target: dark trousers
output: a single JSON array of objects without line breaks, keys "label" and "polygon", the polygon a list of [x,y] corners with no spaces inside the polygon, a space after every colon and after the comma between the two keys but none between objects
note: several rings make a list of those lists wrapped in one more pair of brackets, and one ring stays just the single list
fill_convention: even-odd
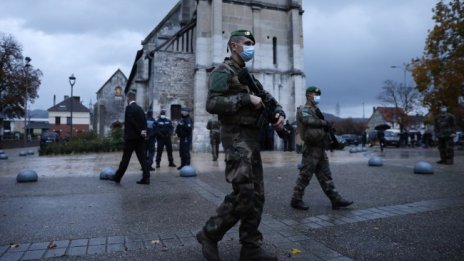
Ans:
[{"label": "dark trousers", "polygon": [[151,138],[148,140],[147,147],[146,155],[147,157],[147,163],[149,167],[152,166],[154,157],[155,155],[155,146],[156,140],[155,138]]},{"label": "dark trousers", "polygon": [[181,166],[183,166],[190,165],[190,144],[191,142],[189,138],[180,138],[179,145],[179,155],[181,159]]},{"label": "dark trousers", "polygon": [[173,163],[174,162],[172,154],[172,144],[170,136],[169,138],[161,138],[157,140],[158,142],[157,150],[156,161],[157,165],[159,165],[161,161],[161,157],[163,152],[164,147],[166,147],[166,149],[168,156],[169,163]]},{"label": "dark trousers", "polygon": [[140,139],[138,140],[128,140],[124,142],[123,154],[122,159],[119,165],[119,167],[115,174],[115,179],[120,180],[125,173],[128,167],[130,159],[134,150],[136,154],[138,160],[142,168],[143,172],[143,179],[150,179],[150,173],[148,169],[148,165],[146,163],[146,155],[145,157],[146,147],[145,140]]}]

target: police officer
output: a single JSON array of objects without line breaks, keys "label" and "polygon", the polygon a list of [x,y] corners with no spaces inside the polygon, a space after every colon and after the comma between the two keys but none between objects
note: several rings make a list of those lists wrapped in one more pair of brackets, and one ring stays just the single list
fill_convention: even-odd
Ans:
[{"label": "police officer", "polygon": [[179,155],[181,159],[181,164],[178,168],[178,170],[187,165],[190,165],[190,148],[192,141],[192,134],[193,122],[189,115],[190,110],[187,108],[182,108],[181,111],[182,118],[181,119],[176,127],[176,133],[179,138]]},{"label": "police officer", "polygon": [[[225,152],[226,169],[225,173],[226,179],[232,186],[232,192],[226,196],[222,204],[217,208],[215,216],[210,217],[202,229],[196,236],[202,247],[203,254],[207,260],[219,260],[217,242],[221,240],[227,231],[240,221],[239,236],[241,245],[240,260],[278,260],[275,256],[268,253],[261,248],[263,238],[258,228],[263,210],[264,200],[263,168],[260,153],[259,135],[260,129],[256,123],[263,107],[261,98],[250,93],[248,86],[240,83],[238,77],[239,72],[245,67],[245,63],[253,58],[255,39],[252,33],[248,30],[238,30],[232,32],[228,44],[228,48],[231,52],[230,57],[225,58],[224,62],[216,67],[211,73],[208,85],[209,90],[206,103],[206,109],[209,113],[217,114],[221,125],[221,139]],[[285,114],[278,103],[273,113],[278,121],[273,125],[278,131],[282,130],[285,118]],[[263,98],[274,98],[267,92]]]},{"label": "police officer", "polygon": [[311,86],[306,89],[306,105],[298,107],[297,114],[297,127],[304,143],[303,147],[302,164],[291,201],[291,207],[302,210],[308,210],[309,208],[303,201],[304,190],[308,185],[314,173],[315,174],[323,191],[331,201],[333,209],[337,209],[351,205],[354,202],[343,199],[336,190],[332,178],[327,155],[325,151],[329,145],[330,139],[327,130],[330,127],[327,121],[324,120],[321,112],[317,106],[320,100],[321,90],[315,86]]},{"label": "police officer", "polygon": [[166,111],[162,110],[158,119],[156,123],[156,136],[158,144],[157,148],[156,163],[156,168],[160,168],[161,157],[165,146],[168,156],[169,163],[169,167],[176,167],[173,160],[172,151],[172,144],[171,137],[173,133],[173,126],[171,120],[166,117]]},{"label": "police officer", "polygon": [[456,129],[455,116],[447,111],[447,107],[443,105],[440,109],[440,112],[436,120],[435,125],[435,131],[438,138],[438,147],[440,154],[440,160],[436,163],[441,164],[453,165],[454,157],[454,144],[453,139],[455,135]]},{"label": "police officer", "polygon": [[146,156],[147,154],[147,160],[148,168],[151,170],[155,170],[152,166],[155,153],[156,133],[155,129],[156,127],[156,121],[153,117],[153,112],[154,111],[150,110],[147,113],[147,151]]},{"label": "police officer", "polygon": [[220,123],[219,121],[214,119],[210,119],[207,124],[207,128],[209,131],[211,149],[213,161],[217,161],[218,157],[220,140]]}]

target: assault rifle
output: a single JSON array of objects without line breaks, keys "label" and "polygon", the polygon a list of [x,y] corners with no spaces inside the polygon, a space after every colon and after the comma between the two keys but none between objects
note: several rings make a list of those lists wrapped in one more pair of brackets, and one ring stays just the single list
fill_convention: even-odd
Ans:
[{"label": "assault rifle", "polygon": [[[333,149],[337,148],[339,145],[339,143],[335,135],[334,130],[334,129],[330,123],[326,121],[327,125],[324,128],[325,131],[329,134],[330,142],[330,148]],[[320,108],[316,108],[316,115],[317,115],[319,119],[324,120],[326,120],[325,119],[322,113],[319,109]]]},{"label": "assault rifle", "polygon": [[[240,83],[248,86],[251,92],[255,95],[261,98],[264,105],[264,108],[261,113],[257,121],[258,128],[263,128],[267,127],[269,123],[273,124],[277,122],[279,118],[275,118],[275,110],[279,103],[271,96],[267,95],[263,87],[259,81],[255,79],[255,77],[249,73],[248,69],[245,67],[239,72],[238,77]],[[280,138],[284,138],[285,132],[283,128],[282,130],[276,131]],[[285,118],[285,113],[283,111],[279,114]]]}]

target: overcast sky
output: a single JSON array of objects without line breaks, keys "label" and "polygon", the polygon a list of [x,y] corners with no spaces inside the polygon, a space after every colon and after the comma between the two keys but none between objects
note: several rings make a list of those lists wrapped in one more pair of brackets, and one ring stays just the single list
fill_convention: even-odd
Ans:
[{"label": "overcast sky", "polygon": [[[55,0],[0,0],[0,32],[13,35],[23,47],[23,54],[32,58],[31,64],[43,72],[42,84],[39,90],[39,98],[31,105],[31,109],[47,109],[53,105],[53,95],[57,96],[57,102],[61,101],[65,95],[70,95],[70,87],[68,78],[73,72],[77,79],[73,91],[75,96],[80,96],[86,106],[96,101],[96,92],[119,67],[128,78],[137,50],[141,49],[141,41],[164,17],[178,1],[174,0],[75,0],[71,1]],[[392,69],[391,65],[402,66],[413,58],[421,56],[423,52],[427,31],[433,28],[432,9],[438,0],[303,0],[304,46],[306,85],[316,85],[322,89],[321,109],[325,112],[336,114],[336,103],[340,104],[340,117],[370,117],[373,106],[382,106],[377,97],[385,80],[391,80],[402,83],[404,74],[402,69]],[[414,84],[408,71],[406,79],[408,85]]]}]

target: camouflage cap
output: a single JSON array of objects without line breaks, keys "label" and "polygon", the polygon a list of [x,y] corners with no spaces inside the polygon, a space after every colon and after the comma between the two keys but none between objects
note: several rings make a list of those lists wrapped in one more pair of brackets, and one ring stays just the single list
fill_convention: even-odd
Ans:
[{"label": "camouflage cap", "polygon": [[255,43],[255,39],[252,32],[248,30],[244,29],[241,29],[234,31],[231,33],[231,37],[236,36],[243,36],[251,40]]},{"label": "camouflage cap", "polygon": [[313,93],[317,93],[315,94],[321,95],[321,91],[318,87],[314,86],[309,86],[306,90],[306,94]]}]

